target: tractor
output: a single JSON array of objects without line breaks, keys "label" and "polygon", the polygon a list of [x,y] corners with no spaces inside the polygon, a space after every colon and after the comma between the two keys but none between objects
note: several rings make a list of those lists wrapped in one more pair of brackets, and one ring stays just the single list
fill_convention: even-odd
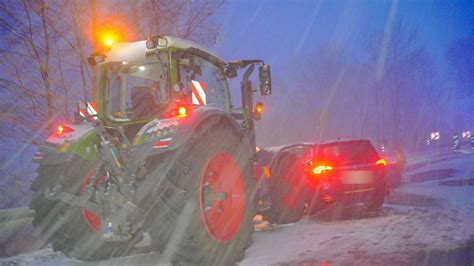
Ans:
[{"label": "tractor", "polygon": [[[270,67],[261,60],[242,60],[226,62],[205,48],[191,41],[169,36],[155,36],[142,41],[112,44],[106,52],[93,54],[87,59],[99,72],[97,100],[80,102],[74,123],[54,125],[56,129],[39,148],[33,160],[39,164],[37,177],[32,183],[33,198],[29,206],[35,211],[33,224],[44,239],[51,243],[53,249],[80,260],[93,261],[131,254],[139,247],[146,247],[161,254],[160,258],[168,263],[183,264],[228,265],[241,259],[250,242],[256,208],[255,197],[257,188],[254,165],[256,149],[254,121],[260,119],[263,103],[253,103],[253,95],[259,91],[262,96],[271,95],[271,80]],[[241,83],[241,108],[235,108],[231,101],[228,79],[237,78],[239,70],[243,71]],[[253,78],[252,74],[257,67],[258,75]],[[251,85],[255,80],[259,83],[255,88]]]}]

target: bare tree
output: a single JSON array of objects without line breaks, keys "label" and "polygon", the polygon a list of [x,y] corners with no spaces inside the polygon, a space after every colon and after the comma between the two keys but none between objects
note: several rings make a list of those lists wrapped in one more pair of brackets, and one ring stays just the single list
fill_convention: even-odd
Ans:
[{"label": "bare tree", "polygon": [[[0,131],[1,145],[12,149],[11,153],[0,161],[0,173],[4,174],[4,183],[0,184],[0,188],[6,188],[16,181],[21,169],[18,163],[19,158],[26,156],[30,158],[35,145],[41,143],[52,128],[51,124],[67,121],[76,101],[88,98],[92,95],[93,73],[87,62],[87,56],[95,50],[94,42],[97,38],[99,27],[94,32],[91,21],[95,20],[97,25],[113,27],[117,21],[126,26],[128,35],[121,41],[133,41],[144,38],[148,35],[173,35],[190,39],[209,44],[215,41],[219,28],[216,20],[223,4],[222,0],[201,1],[173,0],[145,0],[141,1],[121,0],[114,1],[98,0],[87,1],[77,0],[66,1],[56,0],[9,0],[0,2],[0,32],[2,36],[0,43],[0,66],[2,70],[0,77]],[[32,167],[29,163],[25,167]]]},{"label": "bare tree", "polygon": [[[368,42],[368,68],[373,72],[372,85],[377,103],[375,113],[377,137],[379,141],[383,139],[389,140],[393,143],[397,143],[403,140],[410,147],[423,142],[432,119],[430,115],[442,96],[443,89],[435,85],[434,76],[435,78],[434,64],[419,39],[418,28],[411,29],[405,22],[402,17],[393,22],[389,39],[382,41],[384,34],[376,34]],[[384,49],[379,48],[386,45]]]},{"label": "bare tree", "polygon": [[[145,35],[175,35],[211,44],[217,36],[218,28],[214,18],[218,13],[223,4],[223,0],[209,1],[173,1],[169,0],[149,1],[131,1],[127,0],[111,1],[98,0],[89,2],[76,1],[13,0],[9,2],[0,2],[0,29],[4,34],[0,51],[2,58],[1,64],[4,70],[1,83],[9,97],[19,100],[15,105],[10,102],[2,102],[2,109],[6,111],[1,115],[3,133],[7,128],[24,131],[23,137],[17,136],[19,140],[31,137],[29,133],[45,123],[51,123],[52,118],[60,114],[61,119],[67,119],[73,101],[90,98],[92,71],[86,63],[86,58],[93,50],[93,37],[98,34],[91,31],[91,21],[95,18],[100,25],[114,24],[119,17],[131,33],[124,41],[145,38]],[[92,2],[96,5],[97,18],[92,15]]]},{"label": "bare tree", "polygon": [[474,125],[474,116],[471,111],[474,110],[474,54],[474,37],[470,36],[453,42],[449,47],[446,53],[446,58],[450,66],[449,75],[451,78],[447,81],[451,84],[453,93],[453,101],[458,102],[457,107],[460,112],[469,114],[466,121],[463,122],[468,125]]}]

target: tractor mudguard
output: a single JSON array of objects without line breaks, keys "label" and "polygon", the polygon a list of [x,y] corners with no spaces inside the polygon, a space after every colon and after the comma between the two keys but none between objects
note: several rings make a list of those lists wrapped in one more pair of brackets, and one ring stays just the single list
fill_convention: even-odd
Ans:
[{"label": "tractor mudguard", "polygon": [[[150,122],[141,129],[133,141],[134,145],[134,154],[137,161],[143,160],[150,156],[152,156],[173,150],[184,145],[191,137],[198,128],[208,122],[215,122],[216,120],[220,123],[226,123],[242,136],[244,135],[241,128],[237,122],[228,113],[218,108],[207,106],[194,109],[185,116],[180,116],[167,119],[157,119]],[[247,139],[244,143],[250,143]]]},{"label": "tractor mudguard", "polygon": [[93,127],[92,123],[86,122],[79,124],[60,125],[64,128],[68,128],[63,133],[57,132],[49,136],[45,144],[40,147],[33,160],[35,162],[44,165],[53,165],[72,161],[76,155],[87,160],[94,160],[96,157],[96,150],[94,146],[97,136]]},{"label": "tractor mudguard", "polygon": [[237,133],[242,136],[244,136],[243,130],[240,126],[230,114],[220,109],[211,107],[203,107],[190,114],[188,119],[181,124],[171,142],[170,148],[174,149],[183,145],[184,145],[199,128],[210,122],[225,123],[233,129]]}]

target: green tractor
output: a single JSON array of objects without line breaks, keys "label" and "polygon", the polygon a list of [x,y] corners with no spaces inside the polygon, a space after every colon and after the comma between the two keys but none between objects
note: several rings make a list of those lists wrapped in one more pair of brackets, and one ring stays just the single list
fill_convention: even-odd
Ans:
[{"label": "green tractor", "polygon": [[[100,74],[97,104],[85,102],[80,104],[75,124],[61,124],[34,156],[34,161],[39,164],[37,178],[32,182],[33,198],[29,206],[35,211],[34,224],[41,236],[49,241],[54,249],[81,260],[99,260],[130,254],[139,247],[148,246],[150,250],[160,252],[160,259],[170,263],[213,264],[227,265],[241,259],[250,242],[255,212],[256,180],[253,167],[256,149],[254,121],[260,118],[262,103],[253,104],[254,89],[250,77],[257,66],[260,94],[271,95],[270,67],[261,60],[244,60],[225,62],[206,49],[193,42],[169,36],[156,36],[145,41],[112,44],[108,52],[92,55],[88,63],[96,65]],[[242,108],[234,108],[231,102],[228,78],[235,78],[239,69],[245,70],[241,83]]]}]

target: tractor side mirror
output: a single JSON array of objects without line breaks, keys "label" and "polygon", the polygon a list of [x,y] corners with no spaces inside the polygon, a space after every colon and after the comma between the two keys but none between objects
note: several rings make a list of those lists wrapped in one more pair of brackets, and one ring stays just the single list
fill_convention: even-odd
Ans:
[{"label": "tractor side mirror", "polygon": [[271,77],[270,66],[266,64],[265,64],[259,68],[260,89],[261,95],[267,96],[265,95],[270,95],[272,90],[271,83]]}]

